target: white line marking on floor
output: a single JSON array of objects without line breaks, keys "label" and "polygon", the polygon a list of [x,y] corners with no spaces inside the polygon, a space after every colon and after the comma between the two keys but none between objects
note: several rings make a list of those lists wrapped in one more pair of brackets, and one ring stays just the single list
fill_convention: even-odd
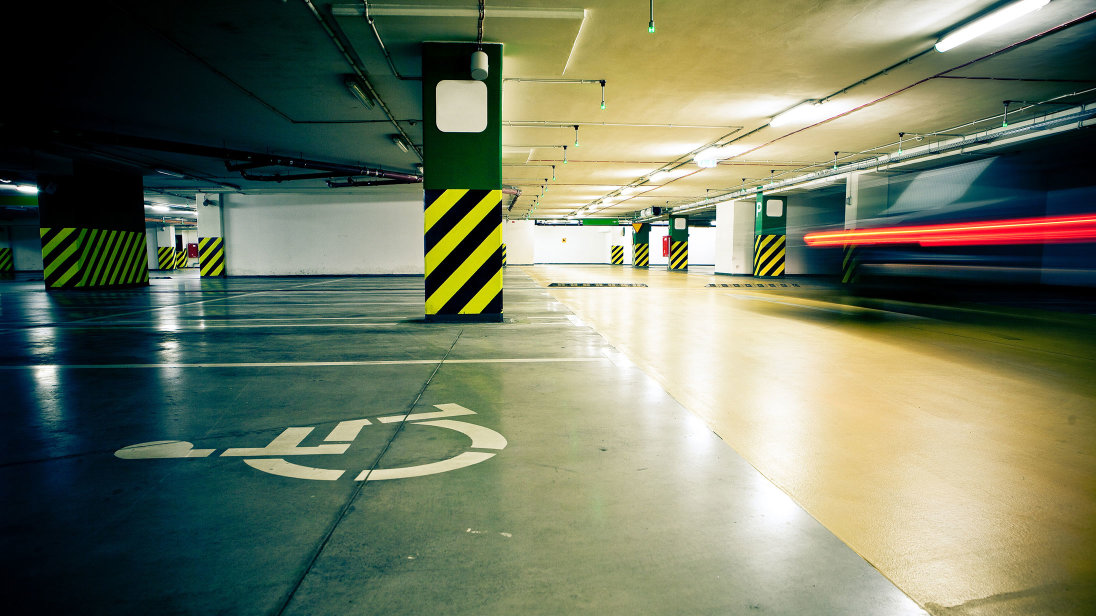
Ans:
[{"label": "white line marking on floor", "polygon": [[153,459],[176,458],[195,458],[206,457],[213,453],[215,449],[194,449],[193,444],[188,442],[167,440],[142,443],[128,446],[115,452],[115,456],[124,459]]},{"label": "white line marking on floor", "polygon": [[501,450],[507,446],[507,440],[499,433],[489,428],[461,421],[438,420],[436,421],[421,421],[418,425],[427,425],[446,428],[464,433],[472,439],[471,447],[476,448]]},{"label": "white line marking on floor", "polygon": [[341,421],[325,438],[324,441],[345,441],[347,442],[355,440],[363,427],[372,424],[368,419],[360,419],[356,420]]},{"label": "white line marking on floor", "polygon": [[[224,363],[172,363],[128,364],[78,364],[68,365],[60,364],[10,365],[0,365],[0,370],[33,370],[42,368],[51,369],[144,369],[171,368],[260,368],[283,367],[343,367],[366,366],[407,365],[430,365],[441,363],[441,359],[429,359],[425,360],[388,360],[309,362],[258,362]],[[581,358],[525,358],[503,359],[453,359],[445,360],[444,364],[485,364],[508,363],[567,363],[608,361],[603,357],[583,357]]]},{"label": "white line marking on floor", "polygon": [[407,421],[413,421],[431,419],[436,419],[475,414],[475,412],[462,406],[457,404],[450,403],[446,404],[433,405],[441,411],[435,412],[413,413],[378,417],[378,421],[382,423],[393,423]]},{"label": "white line marking on floor", "polygon": [[345,472],[344,470],[315,468],[295,464],[279,458],[273,459],[244,459],[243,462],[255,469],[275,475],[292,478],[302,479],[331,481],[339,479]]},{"label": "white line marking on floor", "polygon": [[482,462],[497,455],[493,453],[475,452],[464,452],[456,456],[442,461],[405,468],[367,470],[363,471],[356,477],[356,481],[369,481],[398,479],[415,477],[445,472],[462,468]]},{"label": "white line marking on floor", "polygon": [[345,453],[350,444],[327,444],[309,447],[300,447],[300,443],[315,429],[311,427],[288,427],[263,448],[231,448],[222,453],[221,457],[273,456],[296,455],[337,455]]}]

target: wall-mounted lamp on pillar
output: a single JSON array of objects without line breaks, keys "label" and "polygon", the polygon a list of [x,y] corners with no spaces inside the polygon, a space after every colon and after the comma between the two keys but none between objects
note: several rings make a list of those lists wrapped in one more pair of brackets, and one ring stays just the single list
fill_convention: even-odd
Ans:
[{"label": "wall-mounted lamp on pillar", "polygon": [[471,78],[478,81],[483,81],[487,79],[489,71],[487,53],[481,50],[476,50],[471,57]]}]

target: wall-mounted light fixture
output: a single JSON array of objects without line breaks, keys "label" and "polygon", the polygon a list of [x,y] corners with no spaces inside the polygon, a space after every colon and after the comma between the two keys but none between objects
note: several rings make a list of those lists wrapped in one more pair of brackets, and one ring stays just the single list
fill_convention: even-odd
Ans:
[{"label": "wall-mounted light fixture", "polygon": [[1021,0],[1000,9],[955,30],[943,37],[936,43],[935,47],[938,52],[945,52],[1027,14],[1037,11],[1047,4],[1051,0]]}]

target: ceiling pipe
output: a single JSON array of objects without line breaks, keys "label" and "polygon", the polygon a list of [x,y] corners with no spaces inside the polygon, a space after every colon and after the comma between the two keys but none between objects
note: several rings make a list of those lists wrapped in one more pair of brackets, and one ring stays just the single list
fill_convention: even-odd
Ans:
[{"label": "ceiling pipe", "polygon": [[[368,94],[373,98],[396,130],[404,139],[406,143],[413,144],[414,142],[401,127],[393,114],[376,91],[368,79],[361,60],[357,55],[337,24],[328,14],[320,11],[312,0],[302,0],[306,5],[328,37],[360,80],[362,85],[368,90]],[[424,158],[418,148],[412,148],[420,162]]]},{"label": "ceiling pipe", "polygon": [[369,27],[379,48],[384,56],[392,74],[400,80],[422,80],[421,76],[412,77],[403,75],[399,73],[389,52],[375,24],[370,8],[369,2],[367,0],[363,2],[364,8],[362,15]]},{"label": "ceiling pipe", "polygon": [[[26,135],[40,141],[52,141],[62,143],[92,142],[96,144],[177,153],[231,161],[236,160],[245,162],[232,164],[242,165],[248,168],[271,167],[288,167],[330,172],[343,172],[347,175],[366,176],[405,181],[409,183],[422,183],[422,176],[418,175],[362,166],[301,158],[285,157],[242,150],[186,143],[160,139],[87,130],[52,130],[42,135]],[[240,186],[233,186],[238,191]]]}]

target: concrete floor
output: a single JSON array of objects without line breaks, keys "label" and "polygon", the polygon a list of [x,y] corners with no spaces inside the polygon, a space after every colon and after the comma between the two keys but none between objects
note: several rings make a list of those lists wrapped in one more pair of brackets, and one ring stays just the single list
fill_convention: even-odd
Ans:
[{"label": "concrete floor", "polygon": [[[443,325],[422,322],[422,278],[197,279],[190,273],[155,279],[147,290],[45,293],[40,282],[0,282],[0,499],[0,543],[9,613],[160,614],[922,614],[916,600],[935,614],[1090,613],[1092,592],[1094,394],[1092,316],[991,314],[963,320],[963,310],[920,316],[906,306],[851,306],[811,287],[780,295],[705,287],[711,276],[605,267],[507,268],[505,324]],[[648,288],[546,289],[550,281],[643,281]]]}]

